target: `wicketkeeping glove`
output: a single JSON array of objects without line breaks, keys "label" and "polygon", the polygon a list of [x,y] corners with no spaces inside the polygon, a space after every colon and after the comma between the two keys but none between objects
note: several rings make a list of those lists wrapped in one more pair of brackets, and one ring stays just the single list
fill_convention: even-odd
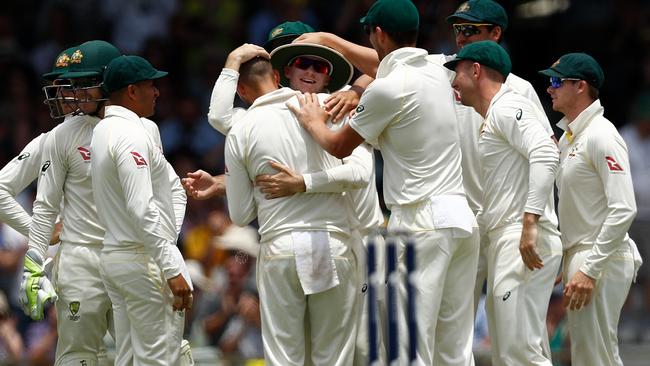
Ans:
[{"label": "wicketkeeping glove", "polygon": [[29,249],[25,255],[23,277],[20,290],[20,300],[24,313],[35,320],[41,320],[44,316],[44,305],[55,302],[58,297],[52,285],[46,275],[46,268],[52,259],[48,259],[44,263],[42,257],[33,249]]}]

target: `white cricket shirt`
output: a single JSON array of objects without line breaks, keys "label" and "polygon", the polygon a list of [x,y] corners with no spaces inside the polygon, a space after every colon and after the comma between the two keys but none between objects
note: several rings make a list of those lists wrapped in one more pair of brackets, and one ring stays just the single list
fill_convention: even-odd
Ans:
[{"label": "white cricket shirt", "polygon": [[559,164],[559,153],[555,143],[544,126],[544,113],[529,99],[517,93],[504,83],[490,103],[485,120],[480,130],[478,143],[483,191],[483,221],[488,231],[514,224],[522,224],[524,212],[540,215],[538,226],[559,235],[553,197],[553,184]]},{"label": "white cricket shirt", "polygon": [[[91,160],[90,144],[93,129],[99,121],[98,117],[83,115],[71,117],[51,131],[43,145],[42,158],[42,165],[38,182],[36,198],[34,202],[32,220],[29,236],[29,247],[37,249],[44,258],[59,212],[64,223],[60,236],[62,241],[83,245],[101,245],[104,235],[104,229],[99,221],[93,197],[93,189],[90,170]],[[62,199],[64,204],[64,211],[60,213]]]},{"label": "white cricket shirt", "polygon": [[597,99],[570,124],[565,117],[556,125],[566,131],[560,139],[561,162],[557,180],[559,195],[559,215],[563,246],[565,250],[579,244],[593,244],[591,252],[580,269],[583,273],[598,280],[608,256],[627,245],[628,240],[627,231],[636,214],[636,207],[626,144],[612,123],[603,116],[605,110]]},{"label": "white cricket shirt", "polygon": [[241,226],[248,225],[257,215],[260,226],[259,231],[263,242],[271,240],[276,236],[294,231],[326,231],[349,235],[348,216],[343,195],[335,193],[321,193],[299,194],[276,199],[265,199],[260,190],[254,188],[253,182],[258,175],[276,173],[269,165],[269,161],[276,161],[299,172],[310,173],[321,171],[340,165],[341,161],[326,153],[301,126],[291,111],[284,104],[290,100],[297,104],[296,95],[300,93],[285,87],[258,98],[248,110],[245,116],[234,125],[227,136],[225,149],[226,173],[226,188],[230,216],[234,223]]},{"label": "white cricket shirt", "polygon": [[121,106],[106,106],[105,111],[105,118],[98,123],[93,133],[91,149],[93,155],[92,174],[94,185],[94,196],[100,219],[105,225],[106,231],[102,252],[133,251],[144,250],[151,255],[162,271],[166,280],[180,274],[185,264],[174,254],[179,250],[175,247],[176,233],[176,220],[173,207],[171,183],[169,177],[168,164],[162,153],[145,129],[143,121],[133,112]]},{"label": "white cricket shirt", "polygon": [[6,224],[26,237],[28,237],[31,223],[31,217],[16,200],[14,197],[22,191],[37,178],[42,166],[41,155],[43,141],[47,138],[49,132],[40,135],[35,138],[26,145],[18,156],[5,165],[0,171],[0,221]]},{"label": "white cricket shirt", "polygon": [[[351,119],[350,126],[367,141],[377,141],[384,160],[384,198],[388,206],[415,204],[427,200],[432,200],[436,206],[450,208],[436,211],[434,221],[446,223],[438,227],[456,227],[471,231],[474,220],[465,199],[461,173],[461,157],[457,124],[452,91],[447,72],[440,62],[429,60],[426,50],[415,48],[401,48],[388,54],[380,63],[376,80],[371,83],[362,96],[355,115]],[[461,207],[457,204],[445,204],[449,202],[458,202],[458,196],[462,199]],[[453,197],[453,201],[446,200]]]}]

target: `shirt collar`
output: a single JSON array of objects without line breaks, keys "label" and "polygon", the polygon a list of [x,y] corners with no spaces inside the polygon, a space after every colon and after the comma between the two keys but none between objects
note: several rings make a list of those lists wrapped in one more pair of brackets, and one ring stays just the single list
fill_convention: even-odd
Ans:
[{"label": "shirt collar", "polygon": [[576,136],[580,134],[590,123],[594,117],[604,114],[604,109],[601,105],[599,99],[596,99],[593,103],[584,110],[570,123],[566,117],[562,118],[556,125],[557,126],[565,131],[571,132],[572,136]]},{"label": "shirt collar", "polygon": [[417,60],[424,59],[429,53],[425,50],[420,48],[408,47],[404,47],[395,50],[384,57],[379,64],[377,71],[377,78],[381,78],[386,76],[399,65],[412,63]]},{"label": "shirt collar", "polygon": [[271,92],[257,98],[249,108],[249,110],[261,106],[269,104],[274,104],[279,102],[286,101],[295,96],[300,94],[300,92],[286,87],[284,87]]},{"label": "shirt collar", "polygon": [[504,84],[502,84],[499,90],[494,96],[490,102],[489,106],[488,107],[488,111],[492,109],[493,105],[504,95],[512,90],[508,85]]},{"label": "shirt collar", "polygon": [[104,114],[104,118],[114,117],[118,117],[126,119],[132,121],[137,121],[141,123],[140,118],[136,113],[122,106],[118,105],[110,105],[105,107]]}]

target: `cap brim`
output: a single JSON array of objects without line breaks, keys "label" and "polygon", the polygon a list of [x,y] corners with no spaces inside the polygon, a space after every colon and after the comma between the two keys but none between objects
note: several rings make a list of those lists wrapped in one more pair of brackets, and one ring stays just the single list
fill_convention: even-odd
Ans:
[{"label": "cap brim", "polygon": [[60,78],[58,77],[66,72],[64,71],[57,71],[55,72],[51,72],[43,74],[42,76],[45,80],[52,81],[58,78]]},{"label": "cap brim", "polygon": [[90,77],[102,76],[102,73],[93,71],[78,71],[74,72],[67,72],[60,75],[56,78],[67,79],[74,79]]},{"label": "cap brim", "polygon": [[281,78],[281,84],[284,86],[289,86],[289,82],[284,74],[284,67],[294,58],[298,56],[316,56],[327,60],[331,63],[333,68],[328,87],[329,92],[337,91],[348,84],[352,77],[354,70],[352,64],[340,53],[328,47],[319,44],[297,43],[292,43],[278,47],[270,53],[271,63],[275,69],[279,71]]},{"label": "cap brim", "polygon": [[477,17],[467,13],[454,13],[446,18],[447,23],[455,23],[457,19],[459,19],[476,22],[482,22],[483,20]]},{"label": "cap brim", "polygon": [[360,24],[365,25],[369,25],[368,21],[367,16],[363,16],[365,17],[360,18]]},{"label": "cap brim", "polygon": [[266,51],[270,53],[271,52],[276,48],[283,45],[288,44],[289,44],[295,39],[299,37],[299,35],[297,34],[290,34],[288,35],[280,36],[272,39],[266,42],[263,46]]},{"label": "cap brim", "polygon": [[566,76],[562,74],[555,70],[551,68],[543,70],[537,72],[541,75],[542,75],[550,77],[559,77],[561,78]]},{"label": "cap brim", "polygon": [[149,78],[152,80],[157,79],[164,77],[168,75],[168,72],[164,71],[162,71],[156,70],[155,74]]}]

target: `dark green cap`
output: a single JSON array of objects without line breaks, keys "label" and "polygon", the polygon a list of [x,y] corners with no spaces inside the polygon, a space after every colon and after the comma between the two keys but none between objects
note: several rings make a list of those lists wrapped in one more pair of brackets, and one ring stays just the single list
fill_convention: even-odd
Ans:
[{"label": "dark green cap", "polygon": [[452,23],[456,23],[459,19],[472,22],[493,24],[500,26],[504,31],[508,25],[508,18],[503,6],[492,0],[468,0],[470,1],[463,2],[457,9],[455,13],[446,18],[447,22]]},{"label": "dark green cap", "polygon": [[107,65],[114,59],[120,56],[121,52],[113,45],[103,40],[92,40],[79,45],[77,49],[71,54],[67,72],[59,76],[59,78],[66,79],[72,79],[92,77],[101,77]]},{"label": "dark green cap", "polygon": [[295,39],[304,33],[308,33],[315,32],[314,28],[300,21],[287,21],[275,27],[269,32],[267,41],[264,45],[264,47],[269,53],[279,46],[290,43]]},{"label": "dark green cap", "polygon": [[596,60],[586,53],[570,53],[562,56],[549,68],[544,70],[539,71],[540,74],[551,77],[568,78],[573,78],[583,80],[598,89],[602,86],[604,79],[604,72]]},{"label": "dark green cap", "polygon": [[360,21],[361,25],[378,26],[384,30],[389,31],[396,32],[417,31],[419,27],[419,14],[417,9],[411,0],[377,0],[371,7],[368,12]]},{"label": "dark green cap", "polygon": [[116,58],[110,62],[103,75],[104,85],[104,90],[109,94],[133,84],[143,81],[157,79],[166,76],[167,72],[157,70],[146,60],[142,57],[130,55],[128,56],[124,55]]},{"label": "dark green cap", "polygon": [[499,72],[505,77],[507,77],[511,70],[512,66],[510,58],[508,54],[500,45],[493,41],[488,40],[486,41],[482,41],[474,42],[463,47],[458,53],[454,59],[444,64],[444,66],[454,71],[456,66],[461,60],[470,60],[491,68]]},{"label": "dark green cap", "polygon": [[51,72],[46,73],[41,76],[47,80],[52,81],[56,79],[61,75],[67,72],[68,70],[71,55],[72,55],[77,48],[76,46],[67,49],[58,54],[56,58]]}]

